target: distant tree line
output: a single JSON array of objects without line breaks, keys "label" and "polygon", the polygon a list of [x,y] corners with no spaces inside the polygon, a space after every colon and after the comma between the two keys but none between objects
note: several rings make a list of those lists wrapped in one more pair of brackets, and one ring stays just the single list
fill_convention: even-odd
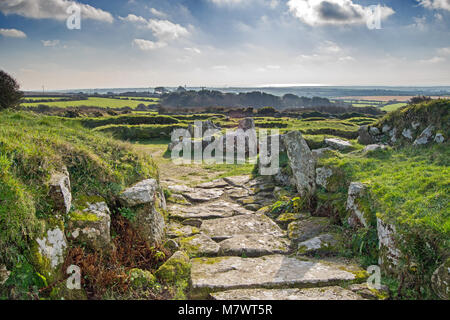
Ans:
[{"label": "distant tree line", "polygon": [[164,94],[161,98],[161,105],[171,107],[212,107],[216,106],[225,107],[252,107],[256,108],[271,107],[278,109],[297,107],[302,107],[306,108],[323,106],[333,106],[338,105],[325,98],[315,97],[311,98],[305,97],[299,97],[293,94],[287,94],[281,97],[261,92],[257,92],[241,93],[237,94],[233,93],[223,93],[219,91],[208,90],[194,91],[180,91]]}]

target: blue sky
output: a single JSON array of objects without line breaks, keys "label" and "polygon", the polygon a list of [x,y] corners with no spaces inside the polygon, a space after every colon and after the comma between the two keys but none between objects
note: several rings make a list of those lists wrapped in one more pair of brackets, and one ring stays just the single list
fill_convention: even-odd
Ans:
[{"label": "blue sky", "polygon": [[[78,1],[81,12],[81,30],[70,30],[66,27],[67,9],[73,2],[68,0],[1,0],[0,5],[0,68],[14,75],[26,90],[40,89],[43,85],[48,89],[175,86],[254,86],[278,84],[367,85],[450,85],[450,0],[187,0],[117,0]],[[380,4],[381,29],[368,28],[367,21],[373,19],[373,12],[368,7]]]}]

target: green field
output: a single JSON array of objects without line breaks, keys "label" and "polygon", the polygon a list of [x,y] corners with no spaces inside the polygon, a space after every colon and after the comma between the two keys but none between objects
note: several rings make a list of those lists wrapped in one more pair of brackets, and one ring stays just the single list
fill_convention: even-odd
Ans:
[{"label": "green field", "polygon": [[397,103],[395,104],[391,104],[383,107],[382,110],[389,112],[394,111],[402,107],[408,105],[405,103]]},{"label": "green field", "polygon": [[[126,107],[135,108],[141,104],[150,105],[157,104],[158,101],[154,99],[147,102],[132,100],[124,100],[105,98],[89,97],[88,100],[66,101],[48,102],[24,103],[20,105],[27,107],[36,107],[40,105],[47,105],[51,107],[73,107],[86,106],[108,108],[122,108]],[[35,98],[38,99],[46,99],[44,98]]]}]

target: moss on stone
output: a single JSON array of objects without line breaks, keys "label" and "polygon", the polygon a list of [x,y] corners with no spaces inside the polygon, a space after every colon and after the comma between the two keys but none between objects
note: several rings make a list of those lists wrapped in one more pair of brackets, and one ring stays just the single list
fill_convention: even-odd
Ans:
[{"label": "moss on stone", "polygon": [[188,255],[184,252],[178,251],[157,270],[155,274],[157,278],[161,281],[165,283],[172,284],[176,284],[177,282],[182,281],[189,278],[191,265],[190,264]]},{"label": "moss on stone", "polygon": [[150,271],[134,268],[129,271],[129,281],[133,289],[143,289],[150,288],[154,287],[156,283],[157,283],[156,278]]}]

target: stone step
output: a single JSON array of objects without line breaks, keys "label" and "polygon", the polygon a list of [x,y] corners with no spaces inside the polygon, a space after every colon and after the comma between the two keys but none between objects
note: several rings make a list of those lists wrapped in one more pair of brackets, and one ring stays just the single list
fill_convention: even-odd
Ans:
[{"label": "stone step", "polygon": [[268,289],[287,288],[297,288],[320,287],[361,281],[367,277],[367,273],[360,269],[348,268],[342,264],[326,261],[321,262],[295,257],[289,257],[281,255],[273,255],[256,258],[223,257],[213,258],[197,258],[191,260],[192,267],[191,272],[192,298],[197,299],[207,298],[210,293],[238,289],[247,289],[264,288]]},{"label": "stone step", "polygon": [[288,254],[290,251],[290,240],[270,235],[260,234],[251,234],[249,235],[238,235],[219,243],[220,247],[219,254],[225,256],[234,256],[257,257],[276,254]]},{"label": "stone step", "polygon": [[210,298],[217,300],[284,300],[360,300],[365,300],[361,296],[354,292],[337,286],[333,286],[331,287],[312,288],[302,289],[246,289],[230,290],[221,292],[211,293]]},{"label": "stone step", "polygon": [[235,236],[240,235],[256,234],[261,235],[271,235],[277,237],[284,237],[284,232],[280,227],[267,216],[258,214],[251,214],[247,215],[240,215],[227,218],[208,220],[204,221],[201,227],[201,231],[209,236],[216,241],[220,241],[232,238]]},{"label": "stone step", "polygon": [[168,209],[170,213],[170,217],[180,220],[189,219],[207,219],[222,218],[231,217],[236,215],[253,214],[252,212],[235,203],[223,200],[219,200],[219,201],[192,206],[170,205]]}]

